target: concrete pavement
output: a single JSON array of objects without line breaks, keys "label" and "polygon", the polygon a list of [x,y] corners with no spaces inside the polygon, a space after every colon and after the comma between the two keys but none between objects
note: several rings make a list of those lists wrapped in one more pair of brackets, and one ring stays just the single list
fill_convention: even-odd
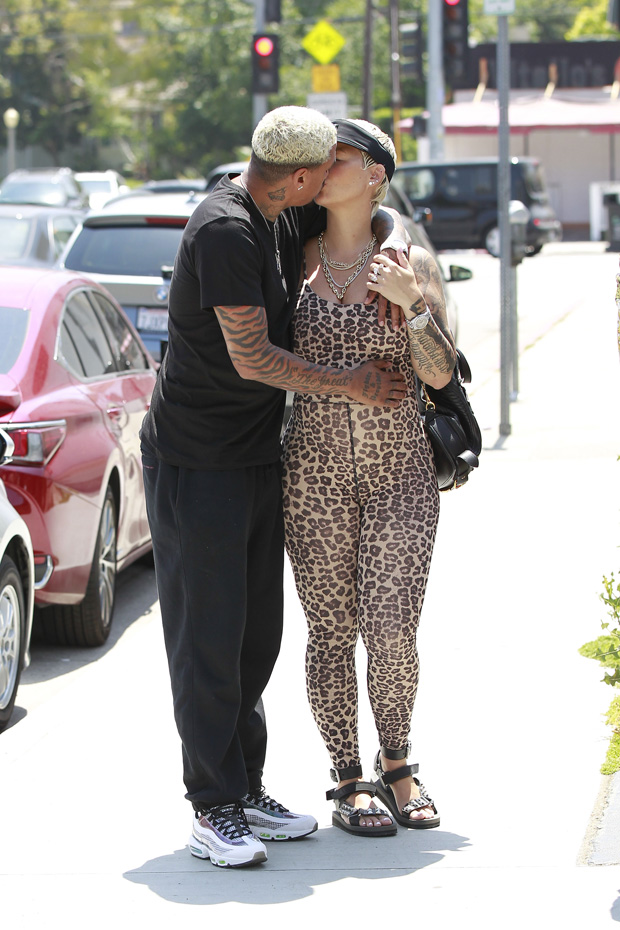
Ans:
[{"label": "concrete pavement", "polygon": [[[423,672],[412,729],[413,759],[440,809],[443,824],[435,831],[405,831],[381,840],[352,838],[330,827],[328,759],[306,706],[303,677],[304,620],[287,573],[285,637],[282,654],[266,696],[271,738],[265,780],[269,792],[295,809],[312,810],[319,819],[319,832],[303,842],[270,845],[268,863],[250,870],[221,870],[191,857],[185,848],[191,815],[182,795],[179,742],[174,729],[158,611],[149,571],[122,583],[118,604],[143,619],[129,626],[117,644],[88,666],[77,668],[68,650],[68,680],[0,738],[0,917],[13,930],[60,922],[67,930],[131,925],[184,928],[218,920],[261,927],[341,921],[356,926],[411,923],[427,929],[610,928],[620,922],[620,835],[611,824],[618,808],[618,791],[608,805],[600,770],[609,738],[602,717],[613,696],[595,663],[578,655],[579,645],[599,635],[601,575],[618,569],[620,482],[620,366],[615,336],[614,277],[618,256],[609,255],[599,280],[578,281],[578,250],[574,301],[568,314],[521,355],[521,396],[511,407],[512,435],[500,440],[498,378],[490,378],[470,395],[484,431],[485,451],[468,487],[443,496],[440,529],[419,639]],[[377,743],[365,697],[361,709],[362,750],[368,774]]]}]

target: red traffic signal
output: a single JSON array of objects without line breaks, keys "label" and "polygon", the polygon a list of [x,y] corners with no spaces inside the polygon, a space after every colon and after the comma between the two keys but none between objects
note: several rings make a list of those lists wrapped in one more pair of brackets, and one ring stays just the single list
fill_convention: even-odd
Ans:
[{"label": "red traffic signal", "polygon": [[273,94],[279,91],[279,56],[278,35],[264,34],[254,34],[252,41],[252,94]]},{"label": "red traffic signal", "polygon": [[262,57],[266,57],[272,54],[275,46],[272,37],[265,35],[261,35],[254,40],[254,49],[257,54]]}]

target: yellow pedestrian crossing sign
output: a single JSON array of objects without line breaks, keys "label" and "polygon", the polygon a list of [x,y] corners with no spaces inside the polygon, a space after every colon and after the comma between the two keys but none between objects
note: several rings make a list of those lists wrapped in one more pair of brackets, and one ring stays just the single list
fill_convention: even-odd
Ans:
[{"label": "yellow pedestrian crossing sign", "polygon": [[325,20],[320,20],[310,31],[302,41],[302,45],[306,51],[314,57],[319,63],[324,65],[329,63],[338,53],[347,42],[344,38],[330,23]]}]

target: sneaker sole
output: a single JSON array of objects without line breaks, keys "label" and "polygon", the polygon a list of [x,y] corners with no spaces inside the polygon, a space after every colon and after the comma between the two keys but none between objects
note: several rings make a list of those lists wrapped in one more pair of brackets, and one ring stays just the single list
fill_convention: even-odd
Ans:
[{"label": "sneaker sole", "polygon": [[248,818],[248,823],[251,830],[255,837],[263,841],[282,841],[299,839],[313,834],[318,828],[318,823],[315,823],[313,827],[299,832],[284,831],[276,827],[270,828],[263,825],[253,825]]},{"label": "sneaker sole", "polygon": [[208,846],[199,842],[192,833],[188,843],[188,847],[190,852],[193,856],[204,860],[209,859],[213,865],[220,867],[227,868],[245,867],[259,864],[267,860],[267,856],[264,851],[258,850],[253,853],[250,858],[239,860],[234,860],[217,854],[210,850]]}]

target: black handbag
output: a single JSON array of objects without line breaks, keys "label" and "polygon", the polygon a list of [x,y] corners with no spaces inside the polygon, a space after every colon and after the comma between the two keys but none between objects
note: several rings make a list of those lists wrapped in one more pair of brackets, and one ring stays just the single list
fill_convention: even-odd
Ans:
[{"label": "black handbag", "polygon": [[478,467],[482,441],[480,429],[468,399],[464,383],[471,383],[471,370],[462,352],[457,349],[457,362],[450,381],[443,389],[434,389],[416,377],[416,383],[419,408],[424,427],[431,444],[436,467],[439,490],[448,490],[460,487],[467,482],[469,475],[474,468]]}]

